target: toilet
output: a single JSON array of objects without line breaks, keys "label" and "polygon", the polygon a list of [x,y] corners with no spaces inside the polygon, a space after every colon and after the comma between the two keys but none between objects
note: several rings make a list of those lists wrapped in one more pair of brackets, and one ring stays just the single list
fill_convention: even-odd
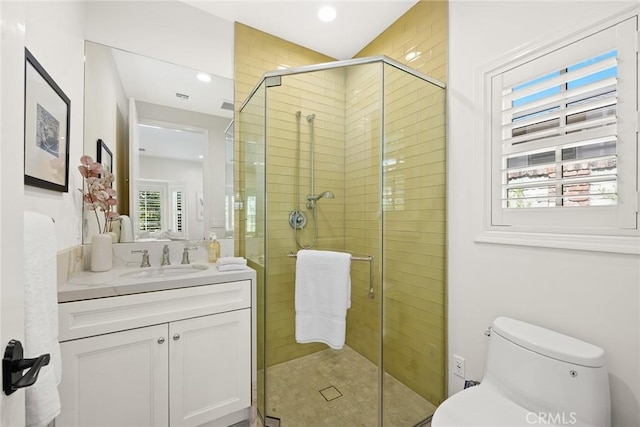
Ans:
[{"label": "toilet", "polygon": [[604,350],[594,345],[544,328],[506,317],[500,317],[495,319],[486,333],[489,337],[484,374],[481,383],[453,395],[438,407],[432,419],[431,427],[489,426],[494,427],[545,426],[611,427],[610,392]]}]

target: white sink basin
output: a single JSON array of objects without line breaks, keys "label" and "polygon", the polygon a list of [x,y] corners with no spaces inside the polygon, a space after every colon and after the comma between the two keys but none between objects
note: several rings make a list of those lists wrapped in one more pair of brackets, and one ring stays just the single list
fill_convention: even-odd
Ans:
[{"label": "white sink basin", "polygon": [[183,265],[152,267],[148,267],[122,273],[118,276],[125,278],[155,278],[172,277],[189,275],[207,270],[210,266],[202,264],[189,264],[187,265]]}]

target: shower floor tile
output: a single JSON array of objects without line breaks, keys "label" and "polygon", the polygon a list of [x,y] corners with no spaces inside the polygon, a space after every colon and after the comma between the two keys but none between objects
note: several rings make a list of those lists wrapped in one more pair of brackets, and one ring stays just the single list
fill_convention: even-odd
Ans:
[{"label": "shower floor tile", "polygon": [[[346,345],[343,350],[328,349],[297,359],[270,367],[267,371],[267,415],[280,418],[282,427],[320,427],[324,426],[341,427],[377,427],[378,408],[377,401],[378,370],[376,366]],[[385,427],[413,427],[433,414],[436,407],[387,373],[385,377]]]}]

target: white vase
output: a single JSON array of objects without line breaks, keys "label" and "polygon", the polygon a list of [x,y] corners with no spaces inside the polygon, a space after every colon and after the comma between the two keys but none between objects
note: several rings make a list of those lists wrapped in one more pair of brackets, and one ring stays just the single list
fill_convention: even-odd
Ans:
[{"label": "white vase", "polygon": [[110,270],[112,267],[112,237],[108,234],[96,234],[92,236],[91,247],[91,272],[101,272]]}]

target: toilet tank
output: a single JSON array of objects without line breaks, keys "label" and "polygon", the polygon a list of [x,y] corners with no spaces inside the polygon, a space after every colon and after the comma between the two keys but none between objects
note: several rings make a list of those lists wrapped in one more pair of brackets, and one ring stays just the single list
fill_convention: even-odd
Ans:
[{"label": "toilet tank", "polygon": [[493,321],[482,383],[491,384],[508,398],[534,414],[529,418],[536,419],[541,423],[567,425],[610,426],[610,403],[609,384],[604,352],[601,348],[574,338],[543,328],[510,318],[500,317]]}]

